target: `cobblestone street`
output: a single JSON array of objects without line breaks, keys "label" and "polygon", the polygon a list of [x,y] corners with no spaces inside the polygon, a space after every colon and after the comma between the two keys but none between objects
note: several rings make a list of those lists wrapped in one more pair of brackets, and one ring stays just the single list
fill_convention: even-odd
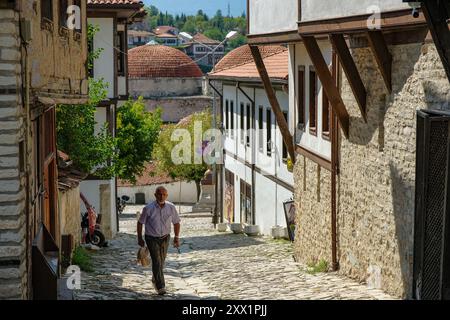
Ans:
[{"label": "cobblestone street", "polygon": [[82,289],[74,292],[75,299],[231,299],[246,299],[250,300],[283,299],[393,299],[379,290],[368,289],[366,285],[357,283],[336,273],[323,273],[311,274],[305,271],[306,267],[294,261],[291,242],[262,237],[251,238],[242,234],[220,233],[213,229],[211,218],[197,217],[182,217],[181,243],[180,254],[171,245],[167,259],[165,272],[168,294],[162,297],[157,296],[151,284],[151,267],[144,268],[136,264],[137,243],[136,238],[136,212],[129,211],[121,216],[120,232],[115,239],[109,242],[109,247],[92,253],[95,273],[82,273]]}]

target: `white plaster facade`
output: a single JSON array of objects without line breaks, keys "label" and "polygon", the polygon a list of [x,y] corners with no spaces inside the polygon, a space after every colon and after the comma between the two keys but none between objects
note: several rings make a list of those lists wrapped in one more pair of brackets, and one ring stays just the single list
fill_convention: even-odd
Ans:
[{"label": "white plaster facade", "polygon": [[[224,161],[224,168],[234,174],[234,214],[232,219],[227,219],[227,215],[224,211],[224,218],[229,222],[240,222],[248,224],[255,224],[259,226],[262,234],[270,235],[271,227],[278,225],[286,227],[286,221],[282,202],[293,198],[293,174],[288,171],[286,163],[282,160],[282,137],[264,89],[256,87],[241,85],[242,90],[255,102],[255,128],[258,128],[260,118],[259,111],[262,107],[262,117],[263,131],[256,130],[250,133],[249,144],[245,143],[245,133],[240,129],[241,119],[241,102],[244,107],[244,127],[247,128],[247,105],[253,105],[241,91],[233,84],[223,84],[223,101],[224,109],[223,120],[226,127],[226,105],[228,105],[229,115],[227,120],[231,122],[231,116],[234,120],[234,130],[226,130],[224,141],[225,156]],[[240,184],[241,179],[251,186],[254,193],[254,214],[253,221],[246,221],[241,213]],[[275,91],[283,112],[289,113],[288,94],[280,90]],[[270,121],[271,134],[274,138],[272,145],[272,152],[270,157],[267,153],[267,116],[269,111],[271,115]],[[251,162],[255,164],[254,183],[252,177]],[[224,200],[226,197],[226,188],[224,188]],[[241,132],[244,137],[244,141],[241,140]],[[231,104],[233,104],[233,109],[231,112]]]}]

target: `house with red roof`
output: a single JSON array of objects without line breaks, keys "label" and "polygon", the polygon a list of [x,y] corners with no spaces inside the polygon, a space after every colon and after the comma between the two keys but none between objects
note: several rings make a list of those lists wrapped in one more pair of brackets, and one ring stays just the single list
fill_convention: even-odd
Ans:
[{"label": "house with red roof", "polygon": [[211,68],[219,61],[224,57],[224,45],[219,41],[211,39],[201,33],[198,33],[193,36],[193,40],[187,43],[184,50],[192,59],[196,61],[198,65],[208,67],[210,71]]},{"label": "house with red roof", "polygon": [[128,57],[128,71],[130,96],[135,98],[142,96],[146,105],[146,110],[153,112],[157,107],[161,107],[163,112],[162,116],[163,122],[175,123],[195,112],[199,112],[204,110],[212,105],[211,97],[204,94],[204,89],[205,85],[203,73],[195,62],[183,52],[177,49],[161,45],[144,45],[129,50]]},{"label": "house with red roof", "polygon": [[[222,59],[208,76],[215,89],[221,93],[220,115],[223,132],[223,165],[218,167],[219,179],[218,205],[221,213],[221,222],[242,224],[267,235],[272,234],[272,230],[281,230],[283,236],[287,237],[287,223],[284,209],[285,203],[293,197],[293,176],[288,163],[288,153],[277,124],[249,47],[246,45],[233,50]],[[262,57],[268,71],[269,77],[280,103],[280,107],[287,120],[289,112],[288,73],[289,55],[286,47],[273,45],[261,47]]]}]

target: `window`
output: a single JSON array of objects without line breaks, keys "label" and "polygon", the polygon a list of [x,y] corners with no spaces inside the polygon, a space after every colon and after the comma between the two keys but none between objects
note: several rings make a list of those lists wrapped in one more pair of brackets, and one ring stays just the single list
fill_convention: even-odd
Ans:
[{"label": "window", "polygon": [[59,3],[59,23],[60,27],[67,27],[67,21],[68,17],[67,15],[67,11],[69,4],[68,5],[68,0],[60,0]]},{"label": "window", "polygon": [[234,138],[234,101],[230,101],[230,126],[231,134],[231,138]]},{"label": "window", "polygon": [[226,100],[225,105],[225,124],[226,134],[228,134],[229,124],[229,102],[230,101]]},{"label": "window", "polygon": [[240,201],[241,217],[241,221],[251,224],[253,223],[252,218],[252,190],[251,185],[247,183],[241,179],[240,182]]},{"label": "window", "polygon": [[247,118],[246,125],[247,132],[246,133],[246,142],[247,146],[250,146],[250,129],[252,129],[251,126],[251,109],[250,104],[247,104],[246,107],[246,114]]},{"label": "window", "polygon": [[322,85],[322,137],[325,139],[329,139],[330,135],[330,106],[328,97]]},{"label": "window", "polygon": [[41,0],[41,18],[46,19],[49,21],[53,21],[53,7],[52,0]]},{"label": "window", "polygon": [[[89,38],[87,43],[88,47],[88,51],[91,55],[94,50],[94,43],[93,38],[92,36],[90,40]],[[88,74],[90,78],[94,77],[94,61],[91,61],[91,62],[88,69]]]},{"label": "window", "polygon": [[303,66],[299,66],[298,73],[298,102],[297,100],[298,106],[298,127],[301,131],[305,129],[305,96],[304,92],[305,80],[305,67]]},{"label": "window", "polygon": [[269,156],[271,156],[272,146],[272,130],[271,123],[272,125],[271,116],[271,111],[272,110],[268,109],[266,111],[266,136],[267,154]]},{"label": "window", "polygon": [[[283,162],[286,162],[288,157],[288,153],[286,143],[285,145],[283,138],[282,140],[282,146],[283,144],[282,151],[282,158]],[[288,114],[287,112],[283,112],[284,117],[287,123],[289,123],[288,118]]]},{"label": "window", "polygon": [[244,103],[241,103],[240,106],[240,140],[243,145],[244,141],[244,130],[245,132],[244,123],[245,119],[244,118]]},{"label": "window", "polygon": [[118,31],[116,37],[116,45],[119,50],[117,52],[117,71],[119,76],[125,76],[125,53],[126,49],[125,40],[125,32],[123,31]]},{"label": "window", "polygon": [[[78,6],[76,7],[80,8],[80,14],[82,14],[82,5],[81,1],[83,0],[73,0],[73,5]],[[78,29],[77,27],[76,31],[81,32],[82,30],[82,18],[79,25],[80,28]]]},{"label": "window", "polygon": [[310,65],[309,78],[309,129],[311,134],[316,135],[317,135],[317,76],[315,70]]},{"label": "window", "polygon": [[259,151],[262,152],[264,151],[263,140],[263,107],[261,106],[259,106],[258,117],[258,139]]}]

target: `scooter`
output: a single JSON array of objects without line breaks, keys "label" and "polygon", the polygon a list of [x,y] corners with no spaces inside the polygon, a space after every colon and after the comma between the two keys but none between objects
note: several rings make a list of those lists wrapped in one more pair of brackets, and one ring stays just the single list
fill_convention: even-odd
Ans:
[{"label": "scooter", "polygon": [[117,209],[119,214],[122,214],[127,204],[127,203],[130,199],[130,197],[123,195],[121,198],[117,197]]},{"label": "scooter", "polygon": [[105,236],[103,234],[100,230],[101,214],[97,215],[94,209],[83,194],[84,193],[80,193],[80,197],[86,206],[87,212],[82,215],[81,228],[82,226],[83,236],[82,243],[90,243],[99,247],[103,247],[106,246]]}]

